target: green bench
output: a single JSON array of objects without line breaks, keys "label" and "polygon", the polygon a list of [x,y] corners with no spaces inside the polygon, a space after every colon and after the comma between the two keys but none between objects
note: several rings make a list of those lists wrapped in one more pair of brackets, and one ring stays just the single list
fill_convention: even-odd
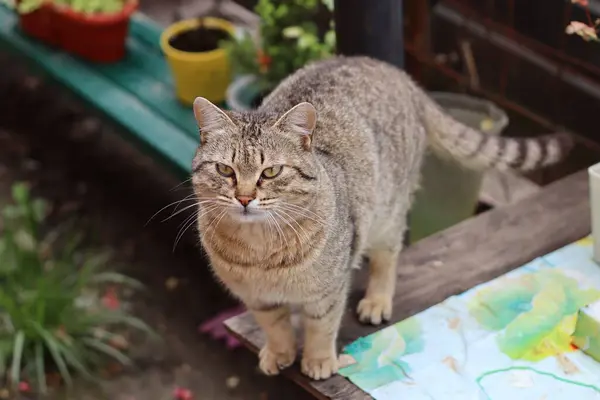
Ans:
[{"label": "green bench", "polygon": [[0,51],[6,51],[25,58],[39,73],[66,87],[89,105],[113,122],[137,144],[157,157],[182,177],[188,175],[191,163],[198,141],[198,130],[191,109],[182,105],[175,99],[172,80],[168,67],[159,46],[159,39],[162,28],[139,12],[133,16],[127,45],[128,51],[125,59],[115,64],[105,65],[92,64],[33,40],[22,33],[18,25],[18,16],[11,10],[0,4]]}]

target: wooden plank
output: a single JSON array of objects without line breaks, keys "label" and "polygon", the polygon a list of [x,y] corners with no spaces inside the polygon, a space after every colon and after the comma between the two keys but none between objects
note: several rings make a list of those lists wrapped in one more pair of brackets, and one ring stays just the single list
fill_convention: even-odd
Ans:
[{"label": "wooden plank", "polygon": [[[391,323],[398,322],[446,299],[499,276],[536,258],[581,238],[590,233],[589,194],[587,172],[582,171],[547,186],[524,200],[486,212],[444,231],[422,240],[404,251],[399,260],[397,291]],[[325,383],[308,381],[295,366],[285,373],[319,398],[346,399],[363,399],[369,397],[343,378],[336,376]],[[364,325],[358,322],[354,314],[354,309],[365,285],[365,269],[359,271],[340,333],[340,343],[344,345],[383,328]],[[264,344],[264,337],[250,314],[246,313],[226,321],[227,328],[254,352]]]},{"label": "wooden plank", "polygon": [[541,186],[526,178],[511,172],[503,172],[491,170],[484,175],[482,186],[479,197],[479,201],[494,207],[504,206],[515,202],[521,200],[534,194],[541,190]]},{"label": "wooden plank", "polygon": [[[318,399],[360,400],[369,399],[373,398],[349,382],[344,377],[337,375],[325,381],[314,381],[300,373],[298,362],[293,366],[282,371],[283,374],[301,386]],[[255,323],[254,318],[247,312],[238,316],[231,318],[225,322],[227,329],[247,347],[255,353],[264,345],[264,337],[261,330]]]},{"label": "wooden plank", "polygon": [[[129,62],[135,55],[129,55],[123,62],[107,65],[95,65],[93,70],[97,72],[108,80],[114,82],[115,86],[125,89],[149,107],[155,113],[177,127],[180,131],[188,136],[198,144],[198,130],[197,125],[190,107],[185,107],[176,99],[173,86],[166,84],[159,80],[154,79],[142,70],[137,68],[134,62]],[[148,60],[148,62],[155,62],[158,60]]]}]

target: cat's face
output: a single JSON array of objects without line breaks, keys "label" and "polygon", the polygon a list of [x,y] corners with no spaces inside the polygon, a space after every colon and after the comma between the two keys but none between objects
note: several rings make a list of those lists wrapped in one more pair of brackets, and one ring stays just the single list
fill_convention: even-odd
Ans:
[{"label": "cat's face", "polygon": [[310,104],[304,103],[295,107],[279,119],[270,118],[254,113],[227,115],[205,99],[197,99],[194,105],[194,111],[201,130],[201,143],[193,163],[193,186],[202,211],[217,211],[217,217],[228,215],[241,222],[268,222],[274,219],[291,221],[302,215],[304,206],[314,200],[318,186],[318,170],[311,147],[311,136],[316,120],[314,108]]}]

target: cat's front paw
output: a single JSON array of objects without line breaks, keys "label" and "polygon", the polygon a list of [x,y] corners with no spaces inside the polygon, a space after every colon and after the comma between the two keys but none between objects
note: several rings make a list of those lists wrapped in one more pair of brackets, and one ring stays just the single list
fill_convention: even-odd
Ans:
[{"label": "cat's front paw", "polygon": [[304,374],[315,380],[328,379],[338,371],[338,360],[334,351],[333,353],[326,357],[312,357],[308,355],[305,355],[302,360],[301,367]]},{"label": "cat's front paw", "polygon": [[259,353],[259,367],[261,371],[267,375],[275,375],[279,374],[279,371],[293,364],[296,357],[296,353],[295,349],[290,349],[283,351],[276,351],[266,344]]},{"label": "cat's front paw", "polygon": [[364,323],[370,323],[374,325],[380,325],[383,321],[387,321],[391,318],[392,310],[392,303],[391,298],[384,296],[375,296],[371,297],[364,297],[359,303],[357,309],[359,320]]}]

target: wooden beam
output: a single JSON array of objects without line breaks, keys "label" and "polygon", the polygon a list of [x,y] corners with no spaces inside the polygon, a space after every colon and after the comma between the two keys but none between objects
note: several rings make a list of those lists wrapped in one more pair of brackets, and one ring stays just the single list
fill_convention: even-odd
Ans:
[{"label": "wooden beam", "polygon": [[[520,201],[479,215],[442,232],[422,240],[404,251],[399,260],[397,291],[391,323],[398,322],[446,299],[499,276],[536,258],[581,238],[590,233],[589,194],[587,172],[582,171],[547,186],[535,194]],[[366,399],[371,398],[342,377],[336,376],[324,382],[309,381],[295,366],[285,371],[286,375],[308,390],[319,399]],[[359,271],[340,333],[340,341],[343,345],[381,329],[359,323],[355,317],[354,309],[366,282],[363,270]],[[264,343],[264,337],[250,314],[246,313],[226,321],[226,327],[255,353]]]},{"label": "wooden beam", "polygon": [[542,190],[543,187],[526,178],[511,172],[503,172],[492,170],[487,172],[484,176],[479,198],[481,202],[493,207],[505,206],[512,203],[522,200]]}]

